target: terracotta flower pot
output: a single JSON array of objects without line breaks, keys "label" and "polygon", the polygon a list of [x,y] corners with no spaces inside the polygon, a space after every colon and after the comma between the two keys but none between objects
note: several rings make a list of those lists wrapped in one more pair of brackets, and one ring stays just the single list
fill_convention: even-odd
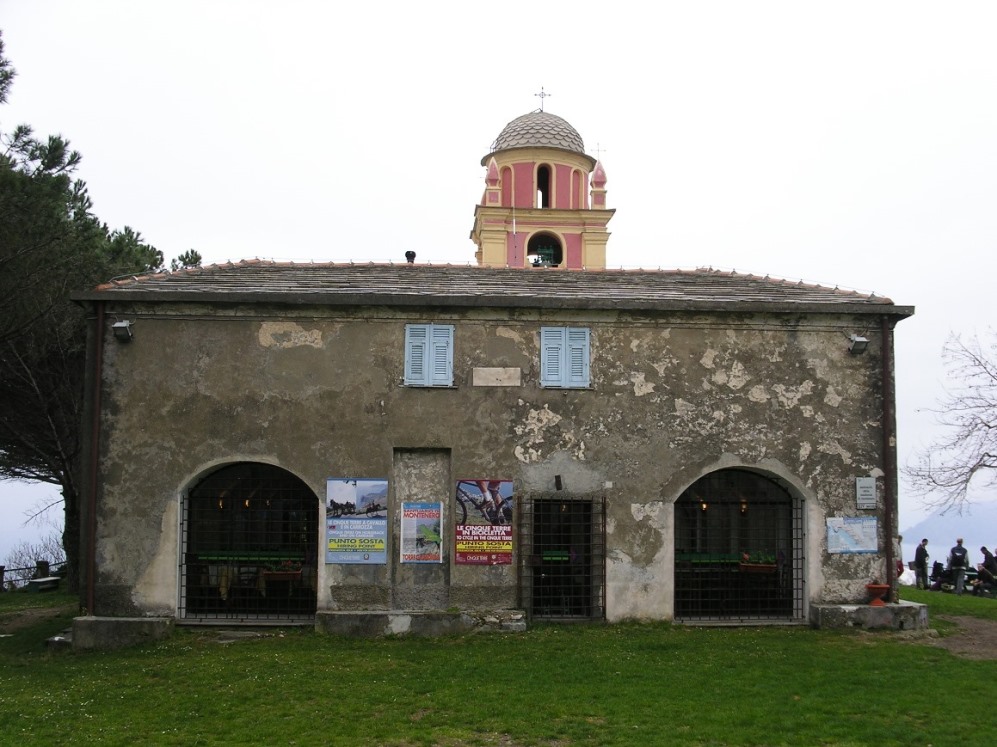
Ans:
[{"label": "terracotta flower pot", "polygon": [[883,599],[890,589],[889,584],[881,584],[871,583],[866,585],[866,588],[870,595],[871,599],[869,603],[870,606],[885,606]]}]

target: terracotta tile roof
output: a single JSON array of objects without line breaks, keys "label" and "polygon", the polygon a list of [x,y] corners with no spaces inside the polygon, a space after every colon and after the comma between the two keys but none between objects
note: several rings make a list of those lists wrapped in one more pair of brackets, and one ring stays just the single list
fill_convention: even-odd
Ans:
[{"label": "terracotta tile roof", "polygon": [[495,306],[547,308],[595,308],[664,310],[807,311],[818,313],[862,313],[910,316],[914,308],[895,306],[889,298],[804,283],[709,269],[687,271],[523,269],[492,268],[457,265],[346,263],[305,264],[250,260],[174,272],[116,279],[91,291],[73,294],[77,301],[110,301],[315,304],[322,305],[378,305]]}]

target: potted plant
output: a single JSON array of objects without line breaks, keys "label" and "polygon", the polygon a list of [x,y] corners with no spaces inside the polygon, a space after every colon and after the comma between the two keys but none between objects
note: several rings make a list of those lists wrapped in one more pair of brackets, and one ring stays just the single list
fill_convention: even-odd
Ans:
[{"label": "potted plant", "polygon": [[739,564],[739,570],[743,572],[754,573],[774,573],[777,568],[776,559],[774,555],[765,551],[758,551],[750,552],[746,551],[742,553],[741,560]]}]

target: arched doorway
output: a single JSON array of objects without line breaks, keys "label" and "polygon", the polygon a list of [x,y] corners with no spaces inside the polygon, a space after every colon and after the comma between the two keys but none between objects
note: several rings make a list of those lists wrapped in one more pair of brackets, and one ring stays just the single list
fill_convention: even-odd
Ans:
[{"label": "arched doorway", "polygon": [[292,619],[313,616],[316,609],[319,499],[303,481],[280,467],[257,463],[240,463],[221,468],[199,481],[187,494],[183,507],[181,525],[183,555],[180,572],[180,618],[253,620]]},{"label": "arched doorway", "polygon": [[699,479],[682,494],[675,505],[675,618],[691,620],[803,620],[803,502],[772,477],[742,469],[728,469],[714,472]]}]

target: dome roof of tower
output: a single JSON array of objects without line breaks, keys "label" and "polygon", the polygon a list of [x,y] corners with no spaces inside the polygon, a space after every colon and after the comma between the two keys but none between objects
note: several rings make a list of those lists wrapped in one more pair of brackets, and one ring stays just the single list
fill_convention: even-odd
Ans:
[{"label": "dome roof of tower", "polygon": [[489,155],[482,159],[483,166],[492,153],[516,148],[539,147],[553,148],[586,155],[582,138],[574,127],[561,117],[541,110],[536,110],[513,120],[506,125],[493,144]]}]

